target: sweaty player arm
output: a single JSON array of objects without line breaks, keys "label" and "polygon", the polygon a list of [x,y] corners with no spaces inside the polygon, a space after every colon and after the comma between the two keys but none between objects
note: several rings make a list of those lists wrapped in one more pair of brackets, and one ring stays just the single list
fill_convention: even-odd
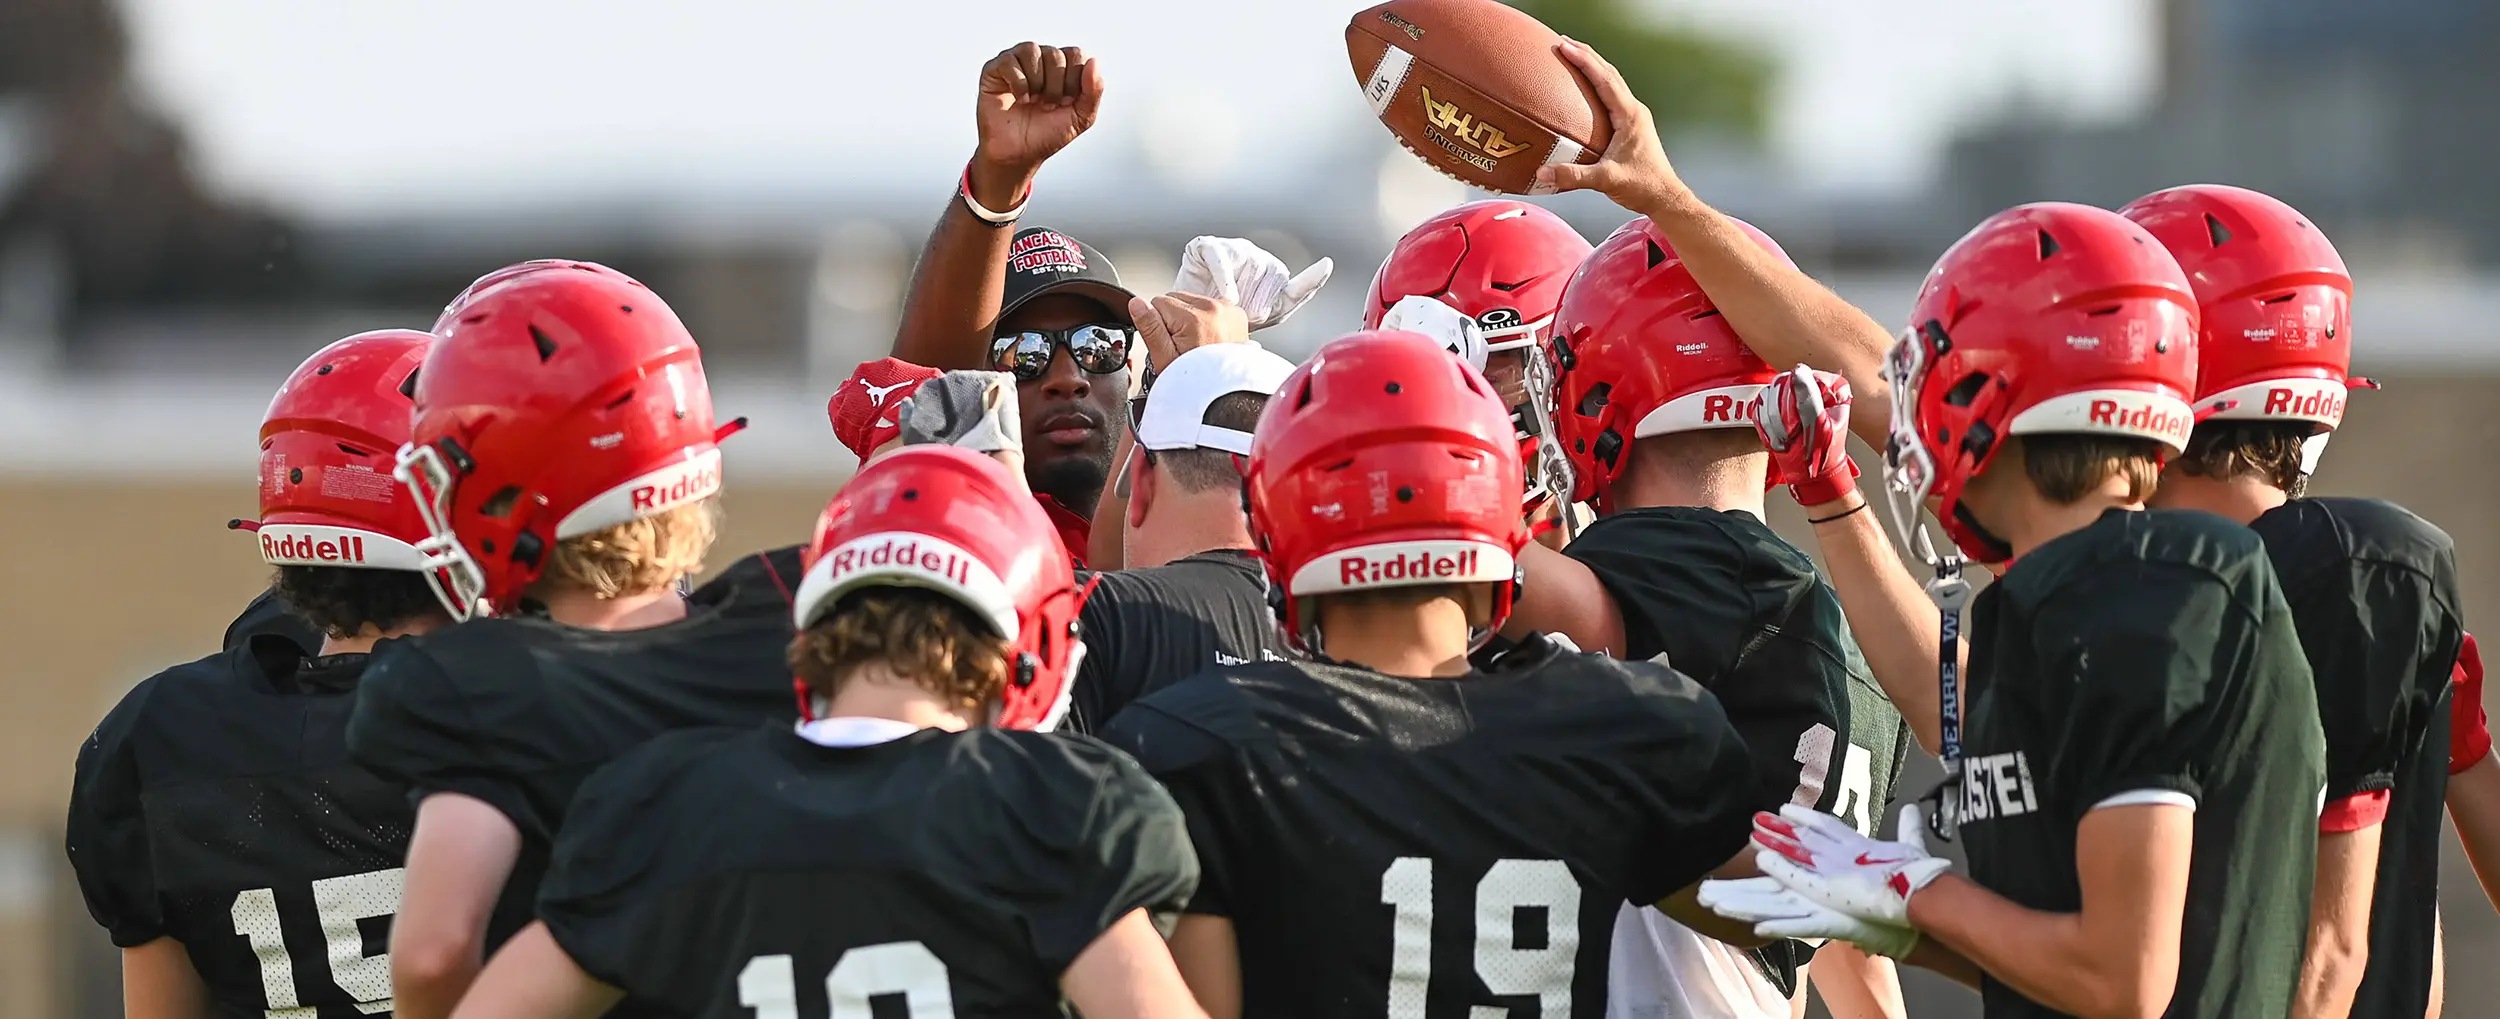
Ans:
[{"label": "sweaty player arm", "polygon": [[1237,939],[1230,917],[1190,912],[1179,917],[1169,942],[1171,958],[1197,1003],[1211,1019],[1239,1019],[1242,1008],[1242,991]]},{"label": "sweaty player arm", "polygon": [[2321,833],[2318,840],[2317,868],[2301,979],[2291,1015],[2295,1019],[2341,1019],[2350,1013],[2369,958],[2369,923],[2383,824],[2374,824],[2354,830]]},{"label": "sweaty player arm", "polygon": [[[1936,605],[1902,563],[1872,506],[1814,526],[1815,538],[1824,554],[1826,571],[1841,602],[1843,613],[1872,673],[1908,725],[1922,748],[1932,755],[1940,751],[1938,665],[1939,613]],[[1967,668],[1967,644],[1957,644],[1956,656]],[[1849,495],[1852,505],[1863,505],[1863,495]]]},{"label": "sweaty player arm", "polygon": [[2022,994],[2057,1011],[2078,1016],[2154,1017],[2164,1012],[2176,987],[2181,933],[2193,840],[2193,809],[2169,802],[2096,807],[2086,814],[2078,827],[2076,857],[2083,909],[2076,913],[2053,913],[2025,908],[1961,876],[1945,873],[1909,900],[1910,919],[1922,932]]},{"label": "sweaty player arm", "polygon": [[[973,215],[960,199],[951,195],[919,258],[905,298],[892,355],[903,360],[940,369],[988,369],[988,335],[1002,304],[1009,248],[1016,226],[990,224]],[[978,175],[972,178],[973,195],[988,208],[1003,210],[1014,205],[1019,192],[1012,187],[1000,187]]]},{"label": "sweaty player arm", "polygon": [[[1206,1016],[1174,964],[1171,953],[1143,909],[1131,911],[1089,945],[1063,974],[1060,986],[1081,1015],[1098,1019],[1146,1019],[1169,1016],[1181,1019],[1199,1019]],[[1237,999],[1232,1014],[1239,1014]]]},{"label": "sweaty player arm", "polygon": [[441,1019],[450,1015],[481,970],[491,914],[520,851],[521,833],[508,817],[487,803],[459,793],[433,793],[421,801],[408,848],[402,903],[392,926],[390,944],[395,1013],[401,1019]]},{"label": "sweaty player arm", "polygon": [[2500,910],[2500,759],[2487,754],[2464,770],[2451,775],[2447,786],[2446,803],[2459,840],[2488,899]]},{"label": "sweaty player arm", "polygon": [[1631,210],[1649,217],[1671,241],[1678,256],[1729,324],[1754,352],[1775,368],[1802,363],[1845,376],[1855,393],[1850,431],[1880,450],[1889,427],[1890,397],[1881,370],[1894,338],[1883,326],[1779,256],[1762,247],[1687,189],[1680,189],[1659,208]]},{"label": "sweaty player arm", "polygon": [[161,937],[145,944],[121,949],[124,1019],[206,1019],[207,989],[182,943],[170,937]]},{"label": "sweaty player arm", "polygon": [[1501,635],[1515,640],[1537,632],[1564,635],[1581,649],[1620,657],[1626,650],[1625,630],[1620,610],[1610,592],[1589,567],[1565,554],[1532,542],[1521,550],[1517,560],[1526,578]]},{"label": "sweaty player arm", "polygon": [[1891,959],[1867,954],[1849,942],[1829,941],[1815,951],[1808,979],[1834,1019],[1905,1019],[1907,1013],[1896,969]]},{"label": "sweaty player arm", "polygon": [[623,992],[592,977],[557,943],[543,923],[533,922],[508,942],[484,970],[451,1015],[458,1019],[596,1019],[624,998]]}]

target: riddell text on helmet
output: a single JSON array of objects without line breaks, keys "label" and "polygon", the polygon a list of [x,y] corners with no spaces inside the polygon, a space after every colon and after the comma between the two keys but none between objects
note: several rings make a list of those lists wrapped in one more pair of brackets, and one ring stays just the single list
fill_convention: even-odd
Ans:
[{"label": "riddell text on helmet", "polygon": [[2117,400],[2097,399],[2091,402],[2089,409],[2089,421],[2094,424],[2158,435],[2186,435],[2189,424],[2177,414],[2167,412],[2153,405],[2123,409]]},{"label": "riddell text on helmet", "polygon": [[275,536],[263,532],[260,537],[264,559],[269,562],[313,563],[317,562],[364,563],[366,559],[363,538],[352,535],[326,540],[318,540],[310,536],[291,535]]},{"label": "riddell text on helmet", "polygon": [[1378,584],[1409,580],[1427,580],[1474,575],[1479,553],[1470,549],[1450,556],[1425,553],[1379,559],[1352,557],[1340,561],[1340,583],[1349,586]]},{"label": "riddell text on helmet", "polygon": [[1739,400],[1731,396],[1713,394],[1704,399],[1702,418],[1703,423],[1726,423],[1749,422],[1751,418],[1751,402]]},{"label": "riddell text on helmet", "polygon": [[940,551],[934,548],[924,549],[918,541],[889,540],[870,547],[845,547],[832,554],[831,574],[836,577],[858,570],[892,566],[918,570],[939,576],[959,586],[969,586],[972,580],[971,563],[966,557],[953,551]]},{"label": "riddell text on helmet", "polygon": [[638,513],[666,508],[707,495],[719,489],[721,482],[719,461],[714,460],[704,469],[681,477],[670,483],[640,486],[631,490],[629,497],[631,509]]},{"label": "riddell text on helmet", "polygon": [[2280,387],[2268,389],[2261,413],[2267,416],[2286,415],[2313,418],[2340,419],[2346,399],[2343,395],[2330,391],[2315,392],[2304,394]]}]

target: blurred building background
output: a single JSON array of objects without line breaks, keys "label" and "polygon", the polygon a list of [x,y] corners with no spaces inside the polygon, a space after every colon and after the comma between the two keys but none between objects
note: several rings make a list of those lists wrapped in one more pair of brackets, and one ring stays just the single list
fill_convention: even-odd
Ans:
[{"label": "blurred building background", "polygon": [[[1200,232],[1253,237],[1294,264],[1333,256],[1338,281],[1266,341],[1296,357],[1352,324],[1371,268],[1408,225],[1469,195],[1390,143],[1352,89],[1339,31],[1361,0],[1273,0],[1232,8],[1133,0],[1040,6],[981,0],[909,6],[762,0],[323,5],[301,0],[0,0],[0,525],[22,578],[0,621],[0,964],[0,1019],[118,1015],[111,947],[84,915],[58,845],[75,746],[128,685],[167,663],[201,654],[262,578],[251,548],[221,524],[250,510],[254,428],[270,388],[324,341],[371,327],[418,326],[475,274],[520,258],[560,255],[615,264],[664,293],[703,341],[722,410],[756,422],[730,446],[729,550],[795,540],[850,465],[820,417],[831,385],[886,348],[913,258],[973,142],[969,105],[979,62],[1020,38],[1087,46],[1113,83],[1101,125],[1046,169],[1029,218],[1077,233],[1108,253],[1137,290],[1168,286],[1180,244]],[[2485,0],[2101,0],[1895,0],[1519,0],[1554,26],[1609,53],[1659,113],[1680,171],[1716,204],[1767,229],[1803,264],[1884,322],[1900,321],[1926,265],[1969,224],[2014,202],[2054,198],[2112,205],[2165,185],[2210,179],[2260,187],[2300,206],[2337,238],[2358,278],[2356,366],[2389,386],[2359,397],[2317,487],[2402,500],[2457,536],[2473,620],[2500,602],[2500,420],[2491,412],[2500,375],[2500,202],[2488,180],[2500,157],[2500,7]],[[2482,1014],[2500,995],[2500,972],[2456,963],[2500,950],[2500,927],[2455,853],[2446,871],[2450,1015]],[[1975,1016],[1975,999],[1913,975],[1914,1015]],[[1604,201],[1566,195],[1549,203],[1595,239],[1626,218]]]}]

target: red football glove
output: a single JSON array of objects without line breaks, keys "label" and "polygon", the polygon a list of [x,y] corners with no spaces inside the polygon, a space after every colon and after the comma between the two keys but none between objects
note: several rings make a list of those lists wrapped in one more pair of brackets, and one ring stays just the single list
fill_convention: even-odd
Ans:
[{"label": "red football glove", "polygon": [[1753,401],[1753,420],[1757,431],[1772,456],[1775,476],[1789,483],[1793,499],[1801,506],[1815,506],[1837,501],[1856,489],[1857,468],[1847,455],[1846,441],[1852,395],[1847,381],[1839,375],[1814,370],[1802,364],[1767,383]]},{"label": "red football glove", "polygon": [[2492,752],[2492,741],[2483,704],[2483,667],[2475,638],[2467,634],[2454,670],[2449,766],[2452,775],[2460,773],[2485,759]]},{"label": "red football glove", "polygon": [[862,363],[829,400],[828,411],[835,437],[863,461],[876,449],[901,434],[896,413],[901,403],[923,383],[943,372],[890,357]]}]

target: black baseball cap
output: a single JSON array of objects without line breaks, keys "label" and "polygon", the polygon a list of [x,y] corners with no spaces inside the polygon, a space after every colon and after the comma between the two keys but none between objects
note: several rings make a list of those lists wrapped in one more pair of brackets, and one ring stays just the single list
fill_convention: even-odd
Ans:
[{"label": "black baseball cap", "polygon": [[1127,305],[1133,294],[1123,287],[1113,266],[1099,251],[1070,236],[1048,227],[1028,227],[1018,231],[1011,241],[1000,316],[1002,320],[1025,304],[1044,295],[1064,293],[1087,298],[1102,304],[1120,324],[1133,325]]}]

